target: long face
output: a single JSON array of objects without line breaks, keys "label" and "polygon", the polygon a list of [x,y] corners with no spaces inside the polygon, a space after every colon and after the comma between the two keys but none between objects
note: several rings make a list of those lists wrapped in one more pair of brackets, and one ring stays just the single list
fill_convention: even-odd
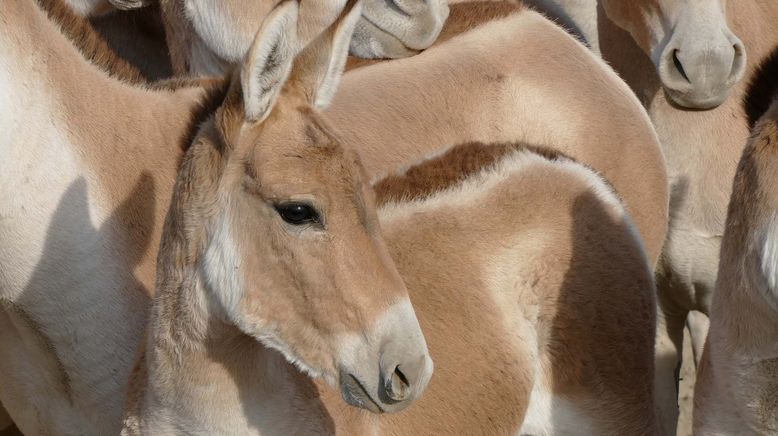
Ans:
[{"label": "long face", "polygon": [[726,18],[726,0],[601,0],[604,9],[611,20],[630,33],[637,43],[653,61],[663,86],[671,100],[681,106],[699,109],[713,108],[724,102],[734,84],[742,78],[746,62],[746,52],[743,44],[728,26]]},{"label": "long face", "polygon": [[302,8],[297,1],[287,1],[278,6],[263,23],[222,107],[218,110],[214,122],[222,148],[218,155],[218,192],[214,194],[215,215],[209,225],[203,262],[205,284],[224,316],[246,334],[281,352],[289,361],[313,377],[321,377],[340,390],[346,402],[378,413],[404,409],[423,392],[432,374],[432,362],[405,287],[381,239],[373,200],[356,154],[343,147],[337,137],[315,112],[329,104],[345,64],[350,38],[361,10],[359,0],[349,0],[341,17],[302,51],[298,50],[298,16]]},{"label": "long face", "polygon": [[[213,265],[212,277],[230,276],[219,295],[230,316],[242,330],[283,353],[287,359],[312,376],[320,376],[340,389],[348,402],[377,412],[401,410],[421,394],[429,379],[432,368],[426,345],[403,283],[380,236],[373,200],[356,155],[343,147],[307,104],[288,104],[284,101],[278,104],[267,120],[257,125],[243,127],[222,179],[220,196],[226,211],[215,228],[206,264]],[[220,271],[225,258],[230,260],[231,271]]]}]

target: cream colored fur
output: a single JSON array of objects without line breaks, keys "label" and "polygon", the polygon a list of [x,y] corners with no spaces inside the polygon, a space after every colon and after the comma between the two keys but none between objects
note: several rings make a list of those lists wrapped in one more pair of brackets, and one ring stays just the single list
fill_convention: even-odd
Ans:
[{"label": "cream colored fur", "polygon": [[[5,133],[0,141],[1,183],[0,196],[1,279],[0,348],[1,400],[19,428],[26,434],[54,433],[99,434],[118,431],[127,378],[133,364],[154,275],[155,252],[160,233],[159,229],[177,161],[176,145],[187,128],[189,111],[196,107],[203,91],[186,87],[176,92],[154,92],[128,86],[108,77],[86,61],[31,0],[11,0],[0,7],[0,92],[5,97],[0,105]],[[109,114],[110,108],[123,112],[121,118]]]},{"label": "cream colored fur", "polygon": [[[683,328],[689,309],[709,313],[719,263],[719,251],[731,188],[731,182],[748,133],[747,121],[743,114],[742,101],[746,91],[746,79],[734,84],[727,99],[720,106],[708,111],[687,111],[678,109],[662,88],[662,81],[652,66],[641,42],[630,41],[616,25],[603,17],[601,9],[600,28],[600,47],[604,57],[617,69],[645,104],[655,126],[667,158],[671,192],[669,233],[657,271],[660,303],[663,314],[662,324],[668,336],[660,339],[660,356],[668,370],[675,367],[680,357]],[[778,41],[778,35],[771,23],[778,17],[778,6],[774,3],[727,1],[725,12],[729,26],[748,50],[747,79],[755,67]],[[674,397],[663,401],[667,408],[664,431],[672,432],[674,428]],[[698,350],[703,337],[693,337]]]}]

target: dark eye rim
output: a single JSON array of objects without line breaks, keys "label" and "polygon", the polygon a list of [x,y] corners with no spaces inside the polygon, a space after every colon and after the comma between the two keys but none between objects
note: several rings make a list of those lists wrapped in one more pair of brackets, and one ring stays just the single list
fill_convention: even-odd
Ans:
[{"label": "dark eye rim", "polygon": [[[276,203],[273,206],[276,211],[285,222],[291,225],[299,226],[310,225],[321,225],[322,223],[321,215],[317,208],[311,203],[303,201],[285,201]],[[300,216],[294,216],[295,211],[291,210],[296,207],[300,207],[304,209],[306,213],[304,213]]]}]

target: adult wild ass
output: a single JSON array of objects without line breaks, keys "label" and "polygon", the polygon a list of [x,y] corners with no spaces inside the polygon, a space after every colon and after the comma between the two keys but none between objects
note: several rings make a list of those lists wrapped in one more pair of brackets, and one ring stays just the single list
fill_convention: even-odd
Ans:
[{"label": "adult wild ass", "polygon": [[[181,154],[203,119],[222,101],[227,89],[219,82],[171,82],[151,88],[131,84],[138,73],[104,47],[89,26],[59,6],[43,9],[29,0],[12,0],[0,10],[0,57],[1,127],[6,134],[0,143],[3,188],[0,192],[2,289],[0,318],[1,380],[0,398],[18,427],[27,434],[46,433],[105,434],[119,431],[127,383],[145,323],[162,221]],[[300,316],[316,323],[290,331],[272,316],[289,311],[259,314],[236,295],[223,294],[222,307],[250,333],[265,322],[262,341],[284,351],[288,359],[333,381],[342,381],[345,396],[353,402],[365,401],[358,388],[379,390],[388,397],[384,410],[399,409],[419,395],[432,371],[424,342],[402,283],[380,239],[369,199],[364,197],[364,175],[354,154],[338,146],[329,130],[302,100],[289,98],[265,119],[265,112],[275,100],[273,83],[283,82],[290,68],[275,64],[275,56],[289,56],[297,46],[264,47],[252,55],[268,68],[248,70],[242,83],[248,111],[243,129],[275,142],[273,147],[257,147],[241,142],[239,148],[279,172],[238,178],[242,212],[262,215],[262,224],[282,229],[271,247],[288,240],[275,282],[285,279],[303,292],[290,296]],[[316,96],[316,104],[324,104],[331,95],[346,53],[337,53],[323,76],[305,75],[297,81],[299,94]],[[299,175],[311,172],[332,181],[309,191]],[[308,207],[317,207],[319,222],[298,227],[281,221],[307,220]],[[309,286],[330,279],[332,295],[316,295]],[[229,263],[217,251],[208,252],[214,268]],[[96,69],[64,35],[79,43],[83,53],[107,70]],[[231,145],[238,146],[240,126],[230,126]],[[340,320],[329,309],[340,304],[348,310]],[[328,232],[307,231],[315,226],[327,226]],[[219,281],[218,270],[202,277]],[[310,144],[308,151],[296,149]]]},{"label": "adult wild ass", "polygon": [[[180,170],[160,249],[157,292],[147,328],[147,341],[131,383],[123,434],[191,433],[196,434],[476,434],[656,434],[653,383],[654,301],[652,271],[637,233],[613,189],[594,171],[552,151],[511,144],[464,144],[376,184],[382,230],[409,289],[437,364],[436,375],[417,404],[398,415],[368,415],[348,406],[320,378],[337,380],[344,370],[331,366],[330,340],[304,342],[302,362],[326,360],[313,368],[294,359],[304,374],[280,356],[290,353],[273,342],[278,329],[296,338],[319,337],[307,316],[287,295],[313,300],[343,324],[353,302],[374,295],[370,288],[337,302],[345,293],[325,289],[316,276],[293,277],[311,249],[336,239],[326,233],[349,223],[360,235],[371,232],[354,223],[361,215],[348,205],[349,221],[337,216],[338,198],[314,196],[291,224],[278,226],[272,187],[278,172],[296,175],[298,192],[316,192],[333,181],[348,179],[336,170],[305,171],[306,160],[318,161],[333,139],[324,128],[310,123],[305,131],[279,117],[319,94],[308,89],[300,94],[299,75],[321,77],[329,97],[332,60],[321,53],[331,51],[345,62],[348,40],[341,37],[348,18],[308,46],[295,61],[293,52],[278,52],[273,59],[256,57],[278,47],[295,47],[297,9],[289,2],[277,8],[265,22],[241,70],[244,87],[233,86],[220,109],[204,123]],[[393,360],[379,386],[341,376],[342,394],[349,402],[377,412],[401,409],[416,383],[394,370]],[[246,127],[246,113],[253,113],[250,77],[269,69],[285,69],[293,64],[289,82],[273,79],[263,91],[280,94],[276,103],[262,107],[267,126]],[[297,140],[283,144],[279,163],[264,148],[297,131]],[[363,202],[366,229],[380,230],[369,195]],[[320,264],[338,271],[359,259],[345,257],[342,265]],[[387,348],[405,350],[406,343],[390,343]],[[394,289],[375,289],[386,299]],[[280,319],[274,325],[261,321],[268,316]],[[291,243],[293,254],[278,253]]]},{"label": "adult wild ass", "polygon": [[[577,28],[588,29],[596,24],[598,41],[594,42],[604,57],[630,85],[646,107],[657,131],[668,162],[671,196],[669,233],[657,271],[660,306],[658,348],[660,366],[658,373],[666,372],[661,367],[678,367],[684,325],[691,310],[708,313],[717,273],[719,250],[735,168],[753,120],[740,106],[746,90],[739,78],[751,76],[754,68],[767,54],[778,40],[778,34],[772,24],[778,16],[778,6],[773,2],[738,1],[650,0],[623,1],[607,0],[589,0],[589,6],[582,9],[597,8],[597,23],[587,23],[593,15],[579,12],[582,8],[578,5],[563,11],[562,19],[573,18]],[[690,327],[696,360],[700,358],[706,329],[704,320],[696,318]],[[668,410],[665,431],[673,433],[675,410]],[[577,0],[541,0],[537,3],[557,3],[566,8]],[[559,12],[552,5],[543,9],[551,15]],[[673,399],[669,398],[662,404],[673,404]],[[675,385],[675,380],[666,380],[667,385]],[[685,108],[712,110],[698,111]]]},{"label": "adult wild ass", "polygon": [[[196,75],[221,74],[228,70],[230,65],[241,61],[249,49],[257,28],[267,15],[281,0],[256,1],[234,0],[215,2],[208,0],[160,0],[163,13],[174,71],[180,75],[192,74]],[[362,17],[356,26],[350,49],[351,53],[361,58],[397,58],[406,57],[430,46],[436,39],[448,14],[447,0],[366,0],[363,6]],[[347,0],[302,0],[298,28],[298,43],[303,46],[307,44],[337,18]]]},{"label": "adult wild ass", "polygon": [[[697,435],[774,434],[778,432],[778,291],[778,163],[778,99],[757,124],[740,161],[735,178],[722,247],[717,285],[713,296],[710,314],[710,328],[695,386],[694,429]],[[778,57],[773,54],[770,66],[761,70],[762,79],[774,84],[778,67]],[[755,87],[752,92],[763,94],[755,97],[760,99],[775,95],[775,88]]]},{"label": "adult wild ass", "polygon": [[[778,17],[778,2],[739,1],[646,0],[630,1],[600,0],[599,27],[599,45],[603,56],[630,85],[646,107],[653,122],[667,159],[671,194],[669,231],[657,271],[657,281],[661,311],[659,319],[668,335],[658,343],[658,352],[664,356],[662,365],[677,366],[680,356],[683,326],[690,310],[709,312],[719,264],[719,252],[731,190],[731,182],[749,132],[750,118],[740,105],[746,94],[746,81],[737,79],[752,77],[755,68],[778,42],[778,30],[773,26]],[[705,332],[693,337],[698,357]],[[667,432],[673,432],[672,411],[664,427]],[[709,110],[688,110],[683,107]]]},{"label": "adult wild ass", "polygon": [[[558,150],[602,172],[618,191],[644,239],[649,258],[655,264],[666,234],[667,191],[663,157],[648,118],[631,91],[604,63],[547,19],[513,1],[475,2],[452,5],[448,19],[435,45],[418,55],[403,59],[374,63],[347,73],[331,107],[323,114],[349,139],[348,143],[357,145],[365,167],[372,176],[386,175],[428,156],[440,153],[451,145],[473,141],[534,143]],[[252,26],[224,24],[220,50],[226,49],[230,41],[248,38],[250,34],[246,29],[259,27],[256,20]],[[224,2],[225,16],[239,15],[241,3]],[[170,51],[186,52],[188,46],[184,45]],[[190,23],[188,31],[197,31]]]}]

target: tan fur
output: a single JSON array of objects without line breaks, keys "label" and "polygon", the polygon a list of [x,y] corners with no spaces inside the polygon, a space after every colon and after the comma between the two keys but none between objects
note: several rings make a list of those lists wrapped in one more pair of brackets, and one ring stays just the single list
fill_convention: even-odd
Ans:
[{"label": "tan fur", "polygon": [[[394,419],[394,425],[404,425],[403,433],[495,434],[511,431],[501,427],[501,419],[472,420],[468,417],[488,417],[520,410],[523,393],[493,392],[507,384],[497,362],[538,354],[534,364],[545,367],[554,393],[567,398],[575,405],[593,412],[595,434],[653,433],[651,361],[653,314],[651,280],[640,250],[634,251],[612,210],[579,184],[580,180],[549,160],[520,170],[489,192],[483,192],[463,210],[460,205],[432,204],[427,212],[404,214],[383,209],[382,224],[399,269],[405,279],[437,365],[437,373],[426,395],[405,417]],[[527,322],[538,337],[538,350],[533,349],[523,338],[502,337],[503,346],[485,339],[503,336],[497,331],[487,332],[481,320],[498,318],[503,313],[504,327],[517,333],[516,325]],[[497,279],[490,265],[499,261],[498,251],[515,240],[517,256],[507,267],[506,288],[496,291],[486,283]],[[629,284],[603,269],[607,260],[621,257],[638,272],[639,281]],[[596,293],[572,291],[587,289],[587,283],[597,287],[596,294],[609,306],[608,314],[580,306]],[[483,386],[494,393],[486,397],[461,390],[471,378],[491,380]],[[611,352],[636,358],[621,368],[614,366]],[[591,247],[589,243],[608,234],[613,237],[601,247]],[[619,412],[605,405],[608,398],[627,407]],[[576,252],[587,245],[587,260],[578,259]],[[617,295],[636,297],[621,307]],[[562,433],[585,431],[574,428],[556,430]],[[549,235],[549,239],[539,240],[530,235]],[[525,368],[518,377],[532,377]],[[617,352],[609,347],[634,347]],[[619,253],[603,254],[619,246]],[[562,202],[547,202],[550,197],[559,198]],[[448,155],[439,159],[445,166]],[[492,293],[484,293],[483,288],[492,288]],[[493,355],[492,349],[506,350]],[[483,376],[474,371],[487,371]]]},{"label": "tan fur", "polygon": [[[376,64],[354,70],[345,75],[341,89],[326,115],[359,150],[368,172],[375,175],[384,175],[453,144],[476,140],[488,142],[521,141],[543,145],[563,153],[602,172],[624,200],[645,242],[651,260],[657,259],[665,236],[667,199],[663,159],[650,123],[627,87],[580,44],[534,12],[498,3],[492,13],[499,16],[506,11],[515,10],[507,17],[483,23],[476,17],[488,7],[472,4],[452,5],[448,26],[463,28],[476,25],[472,30],[433,47],[412,58]],[[596,70],[596,79],[582,81],[580,77],[591,77]],[[550,58],[546,53],[565,53]],[[445,26],[442,35],[451,35]]]},{"label": "tan fur", "polygon": [[778,166],[778,104],[774,104],[757,125],[744,151],[735,176],[725,232],[722,244],[719,274],[710,311],[711,324],[695,388],[694,426],[696,435],[746,434],[770,434],[778,432],[778,350],[776,346],[778,295],[765,268],[776,271],[774,253],[764,252],[770,243],[775,244],[776,238],[774,223],[778,209],[776,177]]},{"label": "tan fur", "polygon": [[[222,431],[241,432],[270,428],[297,429],[312,426],[317,434],[475,434],[514,434],[539,430],[522,427],[534,386],[545,386],[565,403],[543,431],[565,433],[590,431],[602,434],[656,434],[652,404],[653,286],[647,261],[618,202],[594,173],[552,152],[517,144],[488,147],[503,152],[483,155],[485,144],[465,144],[376,185],[382,225],[392,255],[407,285],[436,363],[436,373],[426,393],[416,405],[397,415],[369,416],[343,404],[338,394],[322,383],[314,389],[289,366],[278,367],[263,376],[280,382],[286,395],[275,401],[297,403],[297,412],[273,415],[272,425],[262,421],[246,428],[220,423]],[[205,353],[186,353],[188,369],[224,386],[209,399],[209,416],[242,406],[246,416],[257,416],[251,411],[267,407],[259,399],[237,406],[226,392],[257,390],[252,368],[267,368],[277,357],[248,342],[225,347],[236,334],[217,326],[208,329],[218,335],[205,345]],[[503,172],[493,185],[476,182],[501,166]],[[240,369],[229,351],[239,346],[246,361]],[[453,204],[447,190],[466,189]],[[403,186],[403,201],[392,196],[396,186]],[[575,409],[583,421],[563,417]],[[227,362],[228,372],[207,362]],[[194,409],[203,410],[203,405],[189,404]],[[552,161],[534,153],[538,149]],[[561,201],[547,202],[549,195]]]},{"label": "tan fur", "polygon": [[[602,172],[622,196],[642,235],[651,259],[657,259],[665,236],[667,201],[663,157],[658,149],[653,130],[630,92],[612,72],[562,31],[515,1],[455,3],[436,45],[424,53],[401,61],[381,62],[350,59],[347,68],[370,66],[346,75],[337,98],[325,115],[341,130],[348,143],[357,144],[369,174],[378,177],[452,144],[475,140],[493,142],[522,140],[555,148]],[[172,3],[170,15],[180,17],[179,41],[169,41],[172,55],[189,50],[189,41],[197,37],[179,9]],[[597,80],[581,81],[581,77],[590,77],[597,70]],[[544,53],[565,53],[551,59]]]},{"label": "tan fur", "polygon": [[[3,24],[12,23],[19,35],[30,40],[47,41],[55,48],[50,53],[49,70],[44,71],[43,83],[69,104],[68,119],[73,122],[69,127],[79,145],[88,149],[87,154],[95,167],[101,168],[98,179],[101,205],[117,212],[120,217],[125,215],[129,218],[110,223],[102,230],[109,234],[127,226],[126,235],[120,234],[116,240],[117,252],[124,253],[131,262],[120,261],[134,265],[140,283],[128,282],[129,295],[144,294],[150,289],[153,257],[146,254],[157,247],[148,241],[158,240],[160,216],[165,207],[151,207],[143,202],[153,201],[157,204],[168,196],[178,153],[168,156],[166,150],[158,144],[184,144],[191,133],[192,113],[198,106],[204,93],[201,89],[184,87],[174,92],[132,88],[112,82],[83,62],[67,43],[36,9],[21,0],[17,0],[2,11]],[[604,95],[615,99],[615,107],[598,102],[595,107],[622,108],[633,115],[637,114],[637,122],[625,126],[622,130],[611,128],[608,132],[613,140],[613,145],[635,147],[635,155],[627,154],[623,155],[640,161],[641,167],[655,176],[662,174],[661,157],[652,148],[653,138],[641,120],[641,112],[632,113],[634,106],[626,95],[619,90],[619,82],[606,73],[604,82],[615,86],[616,90],[609,93],[607,87],[595,88]],[[534,31],[549,30],[561,47],[570,47],[563,34],[532,15],[529,23],[538,27]],[[102,421],[92,422],[90,418],[80,419],[78,432],[83,430],[86,424],[102,430],[112,427],[111,416],[114,411],[100,415]],[[15,416],[25,416],[24,410],[53,410],[49,408],[38,409],[22,397],[8,410]],[[138,321],[125,313],[111,316],[114,326],[136,326]],[[23,51],[20,45],[13,54],[14,58],[28,59],[37,55],[35,50],[30,51],[29,46],[40,50],[40,44],[28,44]],[[146,181],[138,185],[144,189],[133,190],[133,183],[144,169],[152,175],[152,184]],[[24,419],[20,424],[31,432],[46,426],[46,422]],[[572,53],[582,57],[572,61],[582,61],[585,67],[602,68],[595,62],[573,49]],[[133,308],[129,313],[142,313],[143,299],[138,299],[126,308]],[[84,89],[101,90],[98,97],[86,96],[78,91]],[[661,201],[659,207],[646,208],[646,215],[661,213],[662,205]],[[113,343],[116,347],[132,348],[134,343],[131,339],[128,343]],[[491,129],[500,129],[504,126],[513,127],[514,123],[499,123],[492,125]],[[115,114],[121,112],[127,116],[127,121],[117,120]],[[101,408],[111,406],[107,401],[96,402]],[[77,262],[79,257],[72,253],[67,260]],[[120,378],[126,367],[121,367],[114,376]],[[49,334],[58,330],[49,326],[45,328]],[[106,286],[103,292],[113,292],[114,287]],[[94,84],[86,88],[77,87],[72,81],[81,85]],[[5,389],[0,393],[5,401],[8,394]],[[72,424],[59,422],[60,429]],[[117,138],[116,132],[130,132]],[[14,374],[5,367],[2,374]],[[140,132],[138,125],[149,128]],[[555,132],[540,129],[552,136]],[[450,124],[444,123],[440,126],[448,129]],[[62,65],[67,65],[74,70],[66,70]],[[53,85],[52,77],[56,77],[56,88]],[[505,28],[497,28],[498,32],[506,32]],[[590,126],[592,134],[599,131]],[[565,134],[554,138],[564,140]],[[446,138],[436,138],[444,144]],[[140,202],[133,202],[139,194]],[[17,68],[26,68],[22,62]],[[186,115],[181,115],[182,109],[186,109]],[[493,35],[492,31],[480,35]],[[515,35],[510,31],[511,41]],[[645,162],[654,162],[653,167]],[[364,69],[375,69],[384,65]],[[418,154],[426,153],[423,148]],[[636,241],[630,238],[630,245]],[[127,204],[126,210],[120,207]],[[73,71],[72,75],[63,73]],[[144,211],[140,216],[137,211]],[[134,149],[140,144],[142,148]],[[398,167],[394,164],[388,168]],[[70,407],[78,408],[78,404]]]},{"label": "tan fur", "polygon": [[[298,14],[295,3],[284,3],[270,14],[241,69],[240,86],[235,80],[226,99],[211,121],[204,125],[181,165],[160,249],[157,292],[149,323],[147,343],[135,372],[123,433],[128,434],[166,433],[173,430],[188,433],[264,433],[273,428],[307,433],[316,428],[307,419],[316,409],[295,402],[296,392],[279,394],[262,388],[271,382],[247,383],[258,403],[242,396],[248,429],[239,417],[219,414],[218,408],[199,414],[205,398],[199,387],[205,379],[225,393],[234,390],[223,373],[234,370],[239,381],[247,367],[259,371],[268,362],[251,358],[280,351],[288,362],[274,364],[284,369],[292,363],[312,377],[321,378],[348,393],[346,376],[353,377],[381,411],[401,410],[424,390],[432,366],[417,375],[402,369],[419,356],[429,362],[426,346],[402,282],[379,234],[376,212],[363,170],[354,151],[341,145],[340,141],[312,108],[318,89],[334,78],[331,67],[347,51],[353,16],[359,12],[356,1],[350,1],[343,18],[336,21],[332,31],[315,40],[295,60],[288,83],[285,78],[269,83],[266,93],[284,87],[267,114],[252,119],[247,110],[255,96],[246,85],[253,74],[270,75],[289,64],[296,54],[283,51],[296,32],[295,23],[279,29],[272,26]],[[285,222],[276,208],[288,201],[309,201],[319,212],[321,221],[300,227]],[[406,400],[382,398],[378,387],[388,383],[384,373],[371,375],[389,358],[391,371],[404,371],[402,377],[413,393]],[[264,415],[265,403],[273,397],[291,396],[289,408],[300,412],[302,419],[286,420]],[[253,57],[270,43],[272,59]],[[221,369],[211,364],[215,358],[225,362]]]}]

